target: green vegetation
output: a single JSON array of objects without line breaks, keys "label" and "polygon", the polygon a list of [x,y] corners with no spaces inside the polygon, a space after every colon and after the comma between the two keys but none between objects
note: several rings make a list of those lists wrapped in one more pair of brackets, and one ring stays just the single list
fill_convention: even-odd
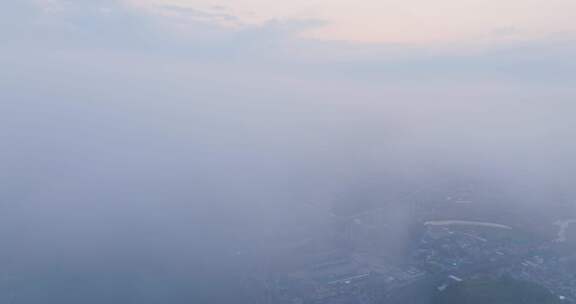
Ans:
[{"label": "green vegetation", "polygon": [[434,299],[433,304],[556,304],[561,302],[557,297],[552,294],[545,288],[534,283],[509,279],[491,280],[479,279],[462,282],[452,285],[442,292],[438,292]]}]

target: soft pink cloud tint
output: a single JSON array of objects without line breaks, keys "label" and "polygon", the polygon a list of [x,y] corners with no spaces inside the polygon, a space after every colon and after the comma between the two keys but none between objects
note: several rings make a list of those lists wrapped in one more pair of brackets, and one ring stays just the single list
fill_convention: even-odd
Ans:
[{"label": "soft pink cloud tint", "polygon": [[[576,22],[572,15],[576,8],[576,2],[563,0],[422,0],[301,0],[284,1],[251,0],[147,0],[146,2],[138,1],[138,5],[144,5],[149,8],[169,5],[224,12],[236,17],[245,24],[261,24],[272,19],[318,19],[326,22],[324,26],[310,30],[303,34],[306,37],[325,40],[341,40],[363,42],[424,44],[443,43],[475,43],[492,42],[504,39],[513,39],[522,40],[538,38],[557,32],[576,31]],[[508,31],[508,35],[497,35],[503,28],[516,30]]]}]

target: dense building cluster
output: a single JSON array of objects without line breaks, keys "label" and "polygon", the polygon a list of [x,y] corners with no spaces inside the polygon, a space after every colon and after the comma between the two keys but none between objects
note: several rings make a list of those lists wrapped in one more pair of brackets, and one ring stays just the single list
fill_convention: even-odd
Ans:
[{"label": "dense building cluster", "polygon": [[564,303],[576,303],[576,261],[571,250],[561,249],[565,242],[556,238],[542,238],[521,227],[486,221],[460,220],[438,220],[439,207],[471,204],[469,193],[465,191],[460,196],[448,197],[447,204],[435,206],[433,211],[417,205],[403,206],[410,214],[410,223],[402,227],[405,243],[400,251],[396,250],[395,254],[390,254],[391,248],[387,246],[398,233],[389,223],[396,219],[387,215],[384,208],[372,208],[348,214],[332,214],[325,237],[311,241],[317,244],[310,249],[292,248],[289,266],[271,268],[267,270],[264,303],[353,304],[420,303],[416,297],[420,295],[424,299],[429,299],[436,293],[441,293],[453,284],[469,280],[487,278],[510,278],[535,283],[547,289]]}]

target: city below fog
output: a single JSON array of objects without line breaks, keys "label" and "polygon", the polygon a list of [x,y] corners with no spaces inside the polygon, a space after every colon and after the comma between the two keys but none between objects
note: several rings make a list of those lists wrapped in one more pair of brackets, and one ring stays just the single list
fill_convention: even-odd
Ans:
[{"label": "city below fog", "polygon": [[[246,279],[248,291],[252,291],[255,303],[440,303],[460,301],[444,295],[461,285],[470,282],[526,282],[535,285],[522,288],[541,288],[542,294],[536,295],[541,303],[573,303],[576,299],[576,230],[576,219],[565,218],[567,214],[573,214],[573,204],[567,202],[550,205],[548,210],[523,208],[504,204],[512,198],[494,189],[487,193],[482,184],[461,182],[435,187],[427,184],[427,191],[415,187],[395,196],[394,200],[372,197],[370,202],[353,200],[336,204],[317,227],[307,227],[308,231],[295,231],[265,243],[269,254],[266,265],[256,262],[253,273]],[[398,188],[387,189],[385,185],[380,185],[381,195],[396,191]]]},{"label": "city below fog", "polygon": [[0,304],[576,304],[576,0],[439,0],[417,1],[367,0],[0,0]]}]

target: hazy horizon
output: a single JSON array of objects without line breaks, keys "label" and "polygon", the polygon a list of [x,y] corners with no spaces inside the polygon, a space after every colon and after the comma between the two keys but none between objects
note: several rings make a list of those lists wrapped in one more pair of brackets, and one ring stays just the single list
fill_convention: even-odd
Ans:
[{"label": "hazy horizon", "polygon": [[[427,191],[461,182],[481,185],[508,198],[507,204],[545,215],[558,213],[549,206],[574,205],[576,172],[575,72],[576,23],[570,15],[576,4],[568,1],[372,1],[236,1],[8,0],[0,11],[0,181],[0,228],[3,247],[0,257],[0,286],[4,303],[250,303],[241,296],[242,272],[270,250],[272,240],[284,234],[320,231],[335,201],[395,201],[407,191]],[[389,213],[397,217],[399,243],[403,243],[403,208],[397,207]],[[564,213],[560,217],[570,219],[576,214]]]}]

